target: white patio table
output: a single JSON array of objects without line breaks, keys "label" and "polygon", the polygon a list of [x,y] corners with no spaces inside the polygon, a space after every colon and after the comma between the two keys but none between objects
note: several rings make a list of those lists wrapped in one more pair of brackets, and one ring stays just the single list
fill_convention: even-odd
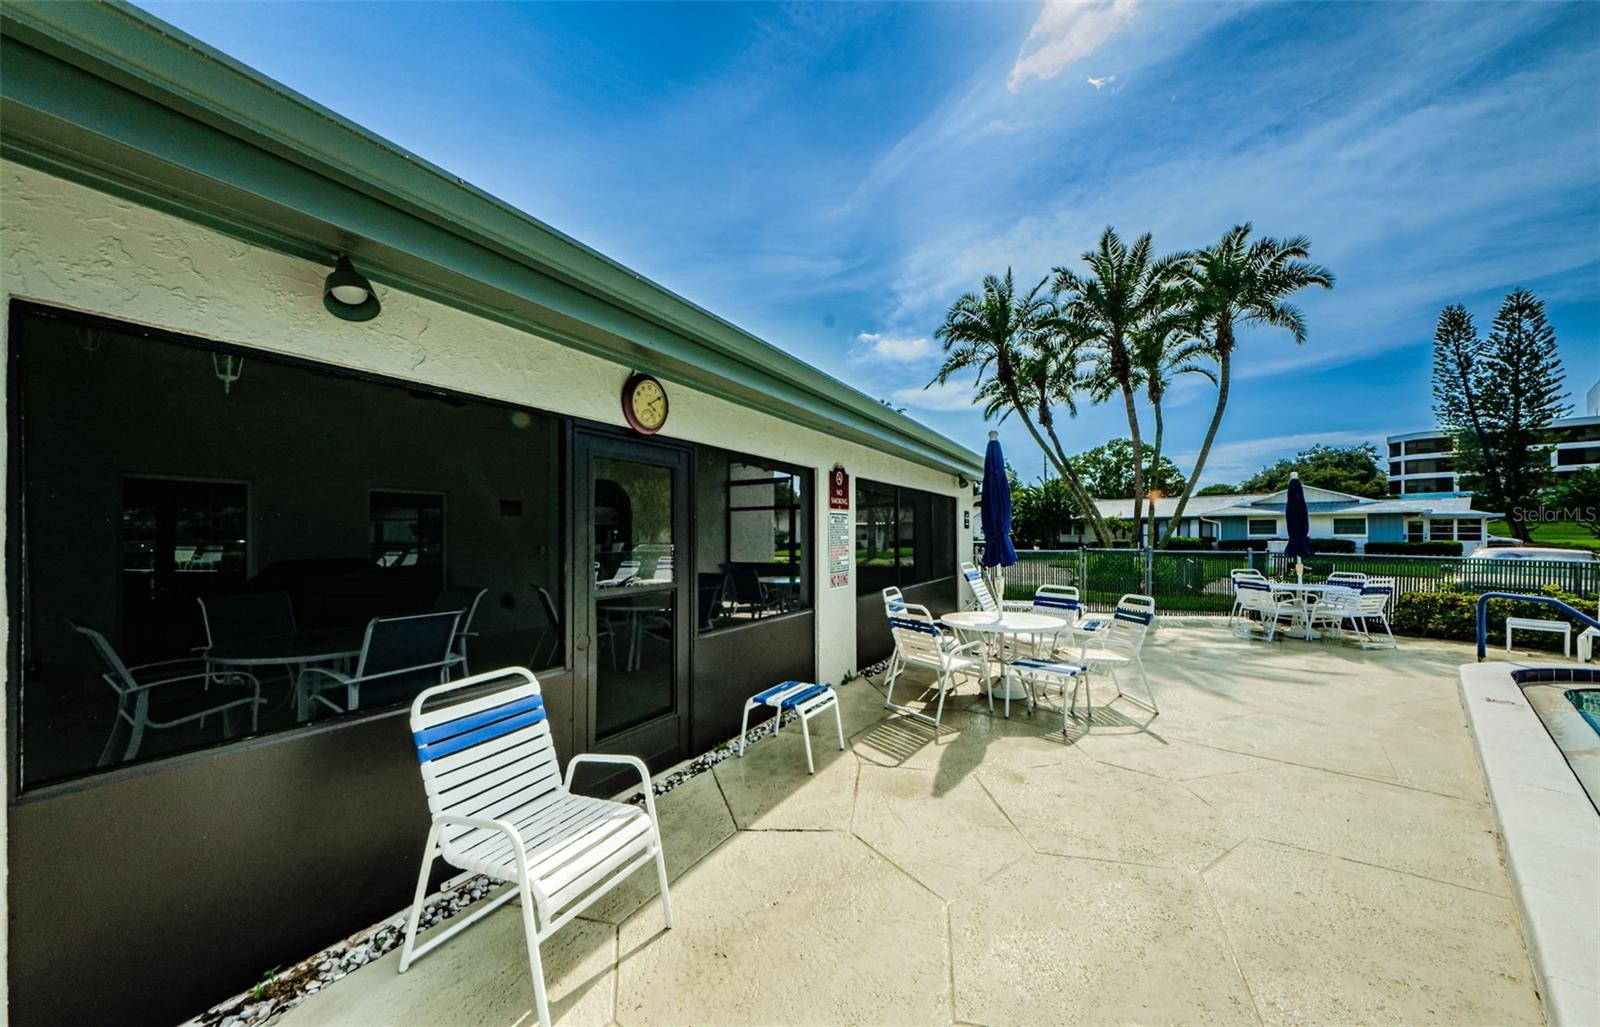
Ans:
[{"label": "white patio table", "polygon": [[[1036,646],[1044,636],[1054,637],[1069,627],[1069,622],[1063,618],[1031,612],[1017,611],[960,611],[946,614],[939,621],[956,631],[959,636],[980,636],[992,643],[984,649],[983,678],[992,691],[993,681],[989,666],[989,650],[994,643],[1006,638],[1027,639]],[[995,698],[1023,698],[1026,693],[1017,685],[1010,685],[1010,693],[995,693]]]},{"label": "white patio table", "polygon": [[1310,640],[1315,640],[1322,637],[1310,627],[1312,607],[1327,593],[1336,589],[1348,590],[1348,586],[1338,584],[1281,582],[1270,582],[1272,589],[1297,593],[1307,603],[1306,614],[1285,632],[1288,636]]}]

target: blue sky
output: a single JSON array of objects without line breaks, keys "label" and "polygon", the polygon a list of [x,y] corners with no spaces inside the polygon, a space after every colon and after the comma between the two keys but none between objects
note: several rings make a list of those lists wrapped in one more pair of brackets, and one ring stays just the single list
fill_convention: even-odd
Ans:
[{"label": "blue sky", "polygon": [[[1008,266],[1030,283],[1084,252],[1108,223],[1129,237],[1152,230],[1159,251],[1204,245],[1243,219],[1270,235],[1308,234],[1314,257],[1339,274],[1336,290],[1303,297],[1311,335],[1304,348],[1266,331],[1244,337],[1230,407],[1204,480],[1230,481],[1313,442],[1351,443],[1430,426],[1429,350],[1433,321],[1444,303],[1465,302],[1486,330],[1503,293],[1524,284],[1547,299],[1576,403],[1600,375],[1600,4],[1222,4],[1119,1],[1070,5],[938,4],[858,5],[146,3],[155,14],[727,318],[976,449],[988,430],[963,390],[923,391],[939,362],[932,336],[951,300]],[[1187,470],[1212,407],[1211,385],[1195,378],[1169,397],[1168,449]],[[1127,433],[1118,407],[1085,408],[1063,433],[1071,451]],[[1008,456],[1028,478],[1042,466],[1021,426],[1003,425]]]}]

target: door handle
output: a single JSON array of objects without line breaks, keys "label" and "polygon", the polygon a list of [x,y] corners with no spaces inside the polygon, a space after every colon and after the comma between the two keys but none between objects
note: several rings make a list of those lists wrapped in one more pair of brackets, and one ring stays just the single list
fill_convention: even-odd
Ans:
[{"label": "door handle", "polygon": [[577,652],[586,652],[590,645],[591,639],[587,633],[577,635],[574,641],[574,647]]}]

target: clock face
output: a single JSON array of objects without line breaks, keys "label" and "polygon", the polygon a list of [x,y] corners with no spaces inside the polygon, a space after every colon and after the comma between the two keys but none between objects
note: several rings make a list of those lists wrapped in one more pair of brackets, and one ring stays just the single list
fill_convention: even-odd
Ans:
[{"label": "clock face", "polygon": [[642,432],[651,433],[658,431],[664,425],[668,410],[667,397],[661,384],[654,378],[639,374],[630,380],[623,396],[624,411],[633,427]]}]

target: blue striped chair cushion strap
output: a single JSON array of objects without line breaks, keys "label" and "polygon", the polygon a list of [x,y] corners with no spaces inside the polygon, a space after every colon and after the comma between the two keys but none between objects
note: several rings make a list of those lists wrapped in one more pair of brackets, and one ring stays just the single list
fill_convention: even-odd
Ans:
[{"label": "blue striped chair cushion strap", "polygon": [[1235,584],[1237,588],[1264,591],[1271,591],[1270,587],[1267,583],[1251,579],[1240,578],[1235,580]]},{"label": "blue striped chair cushion strap", "polygon": [[[534,696],[531,702],[525,701],[500,707],[490,711],[414,733],[419,763],[424,763],[474,746],[539,723],[547,718],[541,697]],[[484,722],[472,729],[430,738],[431,733],[465,721],[487,716],[492,713],[502,713],[499,718]],[[504,714],[509,706],[519,706],[521,711],[514,714]]]},{"label": "blue striped chair cushion strap", "polygon": [[980,574],[975,571],[963,571],[963,575],[967,581],[972,582],[980,580]]},{"label": "blue striped chair cushion strap", "polygon": [[915,631],[937,636],[939,631],[933,623],[909,618],[891,616],[887,619],[892,630],[906,630]]},{"label": "blue striped chair cushion strap", "polygon": [[1041,671],[1066,675],[1076,675],[1082,670],[1081,666],[1029,658],[1012,661],[1011,666],[1023,669]]},{"label": "blue striped chair cushion strap", "polygon": [[1130,622],[1148,625],[1153,617],[1151,613],[1125,608],[1118,608],[1114,613],[1115,619]]},{"label": "blue striped chair cushion strap", "polygon": [[905,603],[900,601],[892,601],[887,604],[887,609],[891,612],[900,612],[905,610]]},{"label": "blue striped chair cushion strap", "polygon": [[1363,586],[1360,593],[1364,595],[1375,594],[1382,594],[1387,595],[1392,593],[1392,589],[1387,586]]},{"label": "blue striped chair cushion strap", "polygon": [[[827,687],[819,684],[803,684],[795,682],[789,682],[786,686],[782,686],[777,690],[769,689],[766,694],[770,700],[780,694],[782,687],[800,688],[791,694],[783,696],[778,702],[781,708],[790,709],[816,696],[828,691]],[[767,701],[767,705],[771,705],[771,701]]]},{"label": "blue striped chair cushion strap", "polygon": [[1033,606],[1069,609],[1079,609],[1079,600],[1068,597],[1052,595],[1036,595],[1033,600]]}]

